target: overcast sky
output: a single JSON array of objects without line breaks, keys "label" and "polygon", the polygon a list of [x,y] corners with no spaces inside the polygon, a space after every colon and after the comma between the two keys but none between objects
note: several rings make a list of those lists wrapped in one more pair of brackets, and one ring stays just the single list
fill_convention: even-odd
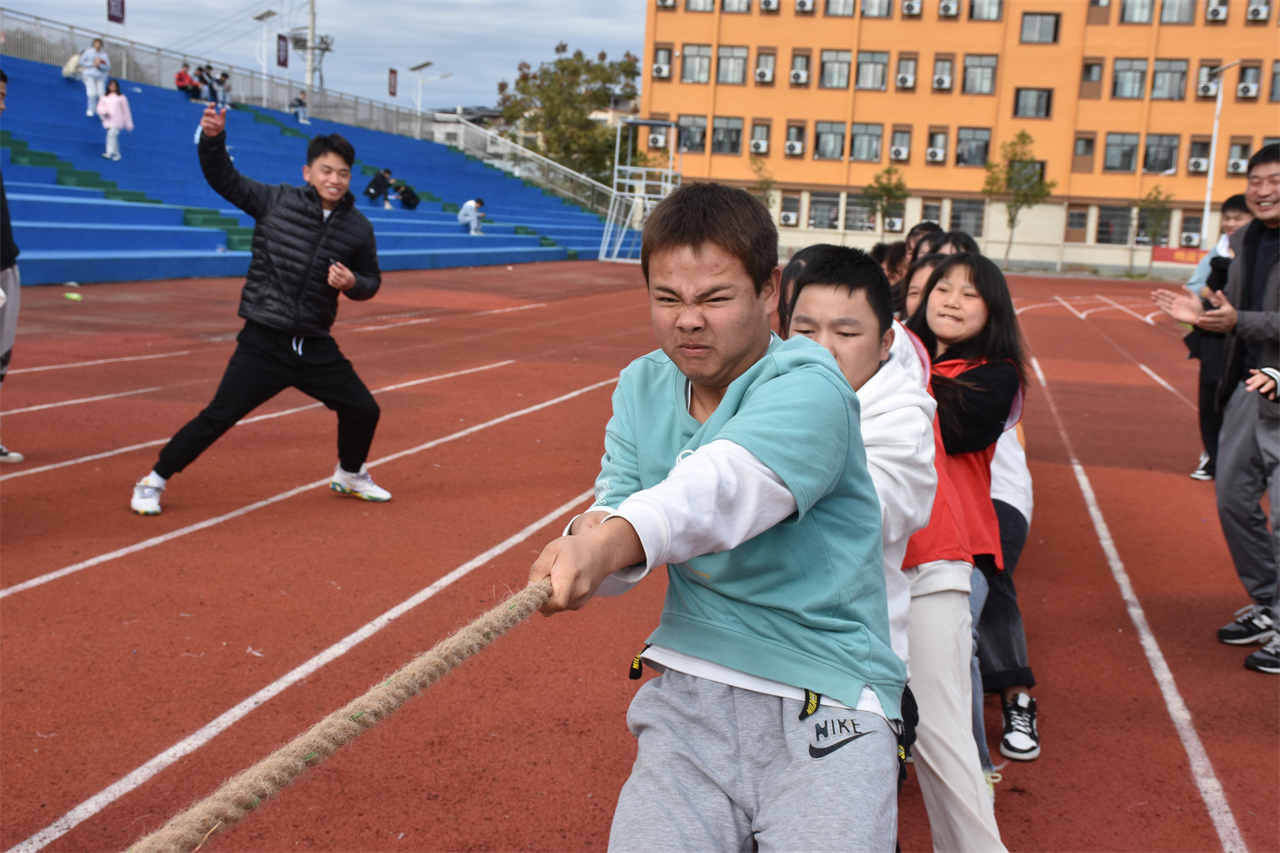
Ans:
[{"label": "overcast sky", "polygon": [[[603,50],[616,59],[628,50],[639,55],[643,47],[646,0],[398,0],[317,0],[317,32],[334,36],[334,50],[324,61],[325,82],[329,88],[387,101],[387,70],[399,68],[399,95],[393,102],[413,106],[417,83],[406,68],[427,60],[434,61],[427,78],[448,72],[452,76],[424,82],[424,107],[451,108],[456,105],[490,105],[496,102],[498,80],[512,80],[519,61],[539,62],[553,58],[554,45],[561,40],[591,55]],[[257,68],[261,28],[252,16],[271,8],[287,26],[277,26],[271,33],[307,23],[307,0],[127,0],[125,26],[106,22],[106,0],[6,0],[5,7],[67,24],[98,30],[112,37],[210,56],[229,64]],[[303,77],[304,58],[291,52],[288,73],[299,82]]]}]

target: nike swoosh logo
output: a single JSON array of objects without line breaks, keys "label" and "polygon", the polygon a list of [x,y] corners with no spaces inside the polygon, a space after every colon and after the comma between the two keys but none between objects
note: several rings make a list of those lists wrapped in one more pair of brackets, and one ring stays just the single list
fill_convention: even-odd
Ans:
[{"label": "nike swoosh logo", "polygon": [[809,745],[809,753],[812,758],[820,758],[866,735],[871,734],[871,732],[861,732],[841,741],[829,745],[824,747],[817,747],[813,745]]}]

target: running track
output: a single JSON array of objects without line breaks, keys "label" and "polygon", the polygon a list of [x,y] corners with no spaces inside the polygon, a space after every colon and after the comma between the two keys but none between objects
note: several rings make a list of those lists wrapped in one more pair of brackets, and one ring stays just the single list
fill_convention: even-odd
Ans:
[{"label": "running track", "polygon": [[[5,441],[29,461],[0,469],[0,779],[0,850],[119,850],[523,584],[530,561],[583,499],[596,471],[616,371],[652,345],[638,269],[586,262],[390,274],[373,302],[344,304],[335,333],[384,408],[371,460],[377,480],[396,494],[388,506],[341,499],[321,487],[335,460],[333,416],[295,391],[280,395],[171,482],[160,518],[136,518],[126,510],[129,485],[151,465],[159,444],[208,400],[233,345],[238,280],[82,287],[84,302],[65,301],[59,288],[26,289],[15,360],[1,403]],[[1195,375],[1173,323],[1152,315],[1146,286],[1094,279],[1015,278],[1014,293],[1043,384],[1032,373],[1025,419],[1038,506],[1018,576],[1041,706],[1042,759],[1005,767],[996,812],[1010,850],[1277,851],[1280,681],[1242,668],[1245,650],[1218,645],[1213,632],[1243,601],[1216,522],[1211,486],[1186,477],[1196,458]],[[602,850],[614,801],[635,752],[623,720],[634,686],[624,672],[658,615],[665,581],[657,575],[629,595],[549,620],[535,617],[205,848],[218,850]],[[929,849],[923,806],[913,780],[902,798],[902,849]],[[989,699],[986,717],[995,747],[1000,711]],[[389,620],[379,618],[418,593],[419,604]]]}]

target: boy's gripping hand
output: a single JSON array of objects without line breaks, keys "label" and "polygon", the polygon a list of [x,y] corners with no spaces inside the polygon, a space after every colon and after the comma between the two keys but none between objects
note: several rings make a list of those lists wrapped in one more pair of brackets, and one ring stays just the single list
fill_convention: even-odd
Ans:
[{"label": "boy's gripping hand", "polygon": [[225,131],[226,115],[226,109],[219,111],[214,104],[208,104],[202,115],[201,123],[202,135],[212,138],[221,134]]},{"label": "boy's gripping hand", "polygon": [[548,544],[531,567],[528,583],[533,584],[549,577],[552,583],[552,595],[541,609],[544,615],[581,608],[591,597],[604,579],[615,571],[645,561],[645,553],[640,540],[630,523],[615,517],[577,535],[557,538]]}]

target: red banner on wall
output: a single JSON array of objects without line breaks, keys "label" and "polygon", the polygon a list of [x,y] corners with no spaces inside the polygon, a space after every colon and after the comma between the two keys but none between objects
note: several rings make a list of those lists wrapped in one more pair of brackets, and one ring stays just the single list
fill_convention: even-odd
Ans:
[{"label": "red banner on wall", "polygon": [[1194,265],[1207,253],[1203,250],[1196,248],[1170,247],[1158,247],[1152,248],[1152,260],[1156,262],[1189,264]]},{"label": "red banner on wall", "polygon": [[278,67],[287,68],[288,64],[289,42],[287,36],[280,33],[277,37],[277,63]]},{"label": "red banner on wall", "polygon": [[109,22],[120,24],[124,24],[125,20],[125,0],[108,0],[107,5],[107,17]]},{"label": "red banner on wall", "polygon": [[397,93],[397,70],[394,68],[389,69],[388,82],[388,88],[389,96],[396,97]]}]

